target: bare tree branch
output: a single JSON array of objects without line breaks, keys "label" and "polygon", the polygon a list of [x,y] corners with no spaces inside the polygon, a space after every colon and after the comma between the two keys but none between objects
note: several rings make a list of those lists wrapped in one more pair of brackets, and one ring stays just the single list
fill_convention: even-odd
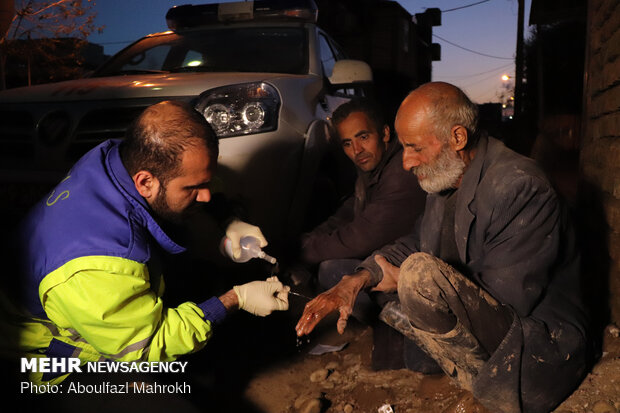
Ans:
[{"label": "bare tree branch", "polygon": [[0,65],[4,64],[7,59],[26,62],[36,61],[37,67],[48,67],[49,73],[71,72],[80,71],[79,62],[82,58],[81,50],[87,44],[86,40],[89,34],[95,31],[101,32],[102,27],[96,27],[94,18],[96,14],[93,10],[94,0],[17,0],[15,6],[16,13],[9,28],[0,39],[0,53],[3,57],[0,61]]}]

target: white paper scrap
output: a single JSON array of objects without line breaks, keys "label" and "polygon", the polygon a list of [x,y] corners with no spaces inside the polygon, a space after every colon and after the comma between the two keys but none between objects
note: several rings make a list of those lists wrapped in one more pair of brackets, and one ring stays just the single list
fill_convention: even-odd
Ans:
[{"label": "white paper scrap", "polygon": [[308,354],[315,355],[319,355],[332,352],[337,352],[343,349],[348,343],[349,342],[346,342],[341,345],[337,346],[321,344],[316,345],[315,347],[310,350]]}]

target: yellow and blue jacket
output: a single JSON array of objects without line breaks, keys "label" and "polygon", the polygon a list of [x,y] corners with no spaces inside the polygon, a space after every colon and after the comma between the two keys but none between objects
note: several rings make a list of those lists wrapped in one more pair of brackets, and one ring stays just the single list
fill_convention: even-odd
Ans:
[{"label": "yellow and blue jacket", "polygon": [[[121,162],[118,141],[106,141],[82,157],[60,184],[30,212],[20,230],[21,269],[24,276],[23,303],[28,316],[21,326],[20,347],[28,357],[79,357],[83,362],[108,360],[121,361],[169,361],[203,347],[212,334],[214,325],[225,319],[226,311],[219,299],[213,297],[199,304],[187,302],[175,308],[166,308],[161,299],[164,289],[164,281],[155,259],[157,249],[172,254],[183,252],[184,248],[174,242],[154,220],[145,201],[137,192],[131,178]],[[39,374],[31,375],[32,382],[54,384],[62,381],[67,375]]]}]

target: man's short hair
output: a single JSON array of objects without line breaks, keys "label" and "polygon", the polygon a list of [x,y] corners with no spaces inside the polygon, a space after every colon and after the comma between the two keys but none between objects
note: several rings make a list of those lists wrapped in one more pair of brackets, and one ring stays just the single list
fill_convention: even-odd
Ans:
[{"label": "man's short hair", "polygon": [[446,141],[450,135],[450,131],[453,126],[458,125],[464,126],[468,133],[468,147],[475,145],[479,137],[478,124],[479,115],[478,106],[472,102],[460,88],[454,86],[453,93],[447,94],[439,92],[435,93],[434,88],[427,92],[432,102],[431,118],[435,128],[436,136],[441,140]]},{"label": "man's short hair", "polygon": [[180,173],[182,154],[189,148],[205,145],[212,161],[217,160],[219,152],[217,136],[205,118],[200,114],[188,103],[177,101],[164,101],[146,108],[142,113],[131,125],[128,130],[125,138],[120,147],[121,160],[131,176],[141,170],[147,170],[163,184]]},{"label": "man's short hair", "polygon": [[376,103],[367,98],[355,98],[340,105],[333,113],[331,118],[332,134],[339,139],[339,136],[337,130],[337,126],[349,116],[353,113],[360,112],[364,113],[368,118],[375,128],[377,132],[381,133],[385,124],[384,116],[381,110]]}]

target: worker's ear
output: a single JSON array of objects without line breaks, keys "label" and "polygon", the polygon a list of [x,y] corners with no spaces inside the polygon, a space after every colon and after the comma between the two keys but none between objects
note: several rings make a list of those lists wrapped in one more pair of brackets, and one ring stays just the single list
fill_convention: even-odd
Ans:
[{"label": "worker's ear", "polygon": [[457,152],[463,150],[467,146],[468,140],[468,133],[466,128],[460,125],[456,125],[451,128],[450,134],[450,138],[449,142],[451,149]]},{"label": "worker's ear", "polygon": [[133,175],[132,179],[137,190],[139,194],[149,202],[155,198],[158,194],[160,189],[160,184],[159,180],[155,177],[149,171],[143,170],[139,171]]},{"label": "worker's ear", "polygon": [[382,141],[387,144],[389,142],[390,138],[390,127],[387,125],[385,125],[383,129],[383,134]]}]

